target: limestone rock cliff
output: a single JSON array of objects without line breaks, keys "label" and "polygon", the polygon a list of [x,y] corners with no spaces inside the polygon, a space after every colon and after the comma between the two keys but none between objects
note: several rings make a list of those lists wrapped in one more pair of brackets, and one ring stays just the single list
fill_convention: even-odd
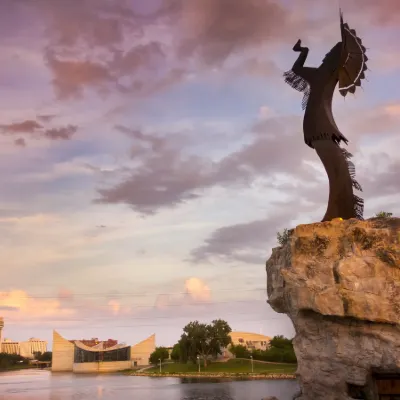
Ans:
[{"label": "limestone rock cliff", "polygon": [[287,314],[294,324],[296,333],[294,346],[298,360],[298,378],[302,393],[299,399],[306,400],[379,399],[380,378],[392,376],[390,385],[394,386],[397,375],[400,383],[400,218],[374,218],[366,221],[352,220],[339,220],[298,226],[292,230],[282,246],[273,249],[272,254],[266,265],[268,302],[276,312]]}]

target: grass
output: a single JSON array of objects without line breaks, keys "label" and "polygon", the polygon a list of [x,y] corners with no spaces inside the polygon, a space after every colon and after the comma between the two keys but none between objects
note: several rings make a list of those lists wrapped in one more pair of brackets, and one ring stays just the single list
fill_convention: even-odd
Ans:
[{"label": "grass", "polygon": [[[208,364],[206,368],[201,364],[201,372],[205,374],[232,373],[232,374],[241,373],[252,373],[251,360],[237,360],[233,359],[226,362],[216,362]],[[253,365],[254,373],[269,374],[291,374],[295,372],[297,367],[295,364],[271,364],[257,361],[253,361]],[[176,363],[171,364],[166,364],[162,366],[162,373],[182,374],[189,373],[198,373],[198,365],[190,363],[186,364]],[[159,367],[154,367],[143,372],[151,374],[154,373],[159,373]]]},{"label": "grass", "polygon": [[28,364],[15,364],[17,365],[12,365],[5,367],[0,367],[0,372],[5,372],[15,370],[29,369],[36,368],[38,367]]}]

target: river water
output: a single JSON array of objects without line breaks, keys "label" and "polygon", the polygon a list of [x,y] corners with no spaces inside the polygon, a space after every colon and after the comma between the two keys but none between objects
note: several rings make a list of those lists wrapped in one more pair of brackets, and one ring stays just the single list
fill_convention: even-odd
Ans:
[{"label": "river water", "polygon": [[98,375],[53,374],[49,371],[39,370],[24,370],[0,373],[0,400],[129,400],[135,399],[140,400],[259,400],[267,396],[275,396],[280,400],[290,400],[297,389],[297,383],[293,380],[222,381],[217,382],[205,381],[190,381],[177,378],[158,378],[127,376],[114,374]]}]

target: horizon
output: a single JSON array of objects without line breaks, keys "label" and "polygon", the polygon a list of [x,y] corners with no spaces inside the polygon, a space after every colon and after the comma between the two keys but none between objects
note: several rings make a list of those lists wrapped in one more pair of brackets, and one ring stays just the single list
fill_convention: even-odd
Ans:
[{"label": "horizon", "polygon": [[[106,342],[110,340],[116,340],[120,344],[124,343],[128,345],[136,345],[154,335],[156,342],[156,347],[164,347],[171,348],[180,340],[180,335],[175,341],[175,342],[169,345],[158,345],[157,340],[157,333],[153,333],[139,341],[134,343],[129,343],[122,341],[117,338],[113,337],[104,338],[98,337],[89,337],[73,338],[67,337],[57,330],[53,328],[52,334],[52,338],[55,331],[59,334],[64,338],[69,341],[88,341],[96,339],[100,342]],[[24,340],[16,341],[9,337],[3,335],[3,342],[25,342],[33,340],[39,340],[47,342],[47,351],[51,351],[52,346],[53,342],[52,339],[50,341],[34,336]],[[251,332],[243,330],[232,329],[231,334],[232,333],[249,333],[263,336],[272,338],[273,336],[265,335],[261,332]],[[288,337],[288,339],[292,339],[292,337]],[[280,334],[274,335],[274,336],[278,336]]]},{"label": "horizon", "polygon": [[[193,319],[208,323],[217,318],[225,319],[234,330],[292,337],[295,333],[288,316],[275,313],[267,303],[265,263],[277,243],[277,231],[322,220],[328,200],[328,179],[315,152],[303,143],[301,95],[284,83],[283,72],[290,70],[298,55],[291,50],[298,39],[311,49],[306,66],[317,66],[340,37],[340,21],[337,3],[313,0],[250,0],[245,2],[160,0],[84,0],[77,2],[36,0],[0,3],[0,82],[3,90],[0,102],[0,221],[2,278],[0,282],[0,315],[5,319],[4,336],[19,342],[33,336],[51,342],[53,328],[65,337],[116,337],[119,341],[134,344],[155,333],[157,346],[171,346],[179,339],[183,326]],[[340,6],[346,21],[367,47],[368,64],[367,79],[355,94],[343,99],[336,88],[333,109],[338,128],[351,141],[347,149],[354,154],[357,181],[362,185],[366,219],[383,210],[399,216],[400,130],[400,100],[398,95],[400,64],[400,52],[397,40],[400,30],[399,4],[390,0],[350,0]]]}]

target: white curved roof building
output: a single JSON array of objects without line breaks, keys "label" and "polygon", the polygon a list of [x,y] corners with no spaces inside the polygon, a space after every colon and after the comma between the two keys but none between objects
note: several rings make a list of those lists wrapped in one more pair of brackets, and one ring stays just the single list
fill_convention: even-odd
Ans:
[{"label": "white curved roof building", "polygon": [[97,339],[87,340],[67,340],[54,330],[53,333],[53,345],[52,368],[52,372],[71,372],[80,373],[109,372],[118,371],[148,365],[150,355],[155,349],[155,336],[154,334],[141,342],[133,346],[119,343],[113,340],[103,341],[98,341]]}]

